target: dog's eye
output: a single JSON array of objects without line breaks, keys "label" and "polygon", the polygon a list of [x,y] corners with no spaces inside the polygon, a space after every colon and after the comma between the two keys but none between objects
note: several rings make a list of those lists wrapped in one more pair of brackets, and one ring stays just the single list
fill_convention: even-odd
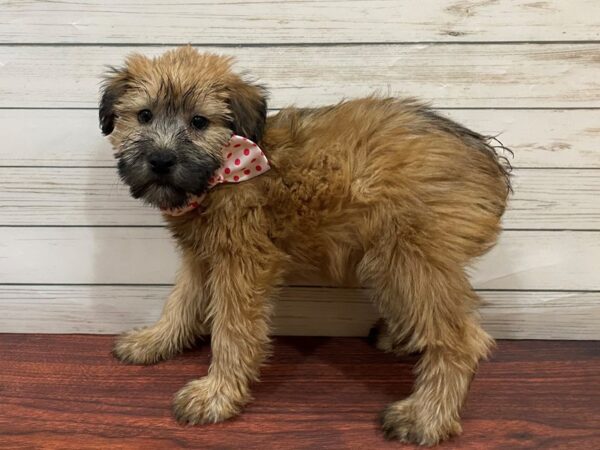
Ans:
[{"label": "dog's eye", "polygon": [[192,117],[191,124],[196,129],[200,130],[204,128],[208,125],[208,119],[202,116],[196,116]]},{"label": "dog's eye", "polygon": [[138,121],[143,124],[149,123],[151,120],[153,116],[151,111],[147,109],[145,109],[138,112]]}]

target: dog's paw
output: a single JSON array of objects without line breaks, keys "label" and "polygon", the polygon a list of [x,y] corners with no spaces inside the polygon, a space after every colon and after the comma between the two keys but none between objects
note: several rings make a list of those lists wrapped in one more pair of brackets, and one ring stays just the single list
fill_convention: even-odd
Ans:
[{"label": "dog's paw", "polygon": [[387,439],[396,439],[403,442],[426,446],[431,446],[435,445],[451,436],[460,434],[462,430],[459,422],[453,419],[449,419],[445,420],[439,417],[433,417],[425,418],[431,415],[424,414],[420,409],[418,401],[409,397],[405,400],[394,403],[388,406],[383,412],[381,416],[382,427],[384,434]]},{"label": "dog's paw", "polygon": [[168,343],[168,337],[162,336],[154,327],[149,328],[135,329],[125,333],[118,337],[112,352],[115,357],[123,362],[133,364],[142,364],[147,365],[155,363],[173,356],[178,350]]},{"label": "dog's paw", "polygon": [[194,424],[216,423],[226,420],[239,414],[241,410],[241,406],[242,402],[236,402],[231,397],[224,393],[225,389],[220,389],[210,376],[197,380],[191,381],[175,395],[173,402],[173,409],[176,420],[182,424]]},{"label": "dog's paw", "polygon": [[372,327],[369,333],[368,339],[370,343],[380,350],[387,353],[391,353],[397,356],[404,356],[409,353],[403,348],[403,346],[396,343],[390,334],[387,326],[381,319]]}]

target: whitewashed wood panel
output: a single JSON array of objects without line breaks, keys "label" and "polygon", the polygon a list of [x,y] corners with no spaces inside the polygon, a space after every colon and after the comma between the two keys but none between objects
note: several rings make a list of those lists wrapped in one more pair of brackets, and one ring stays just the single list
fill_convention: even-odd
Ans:
[{"label": "whitewashed wood panel", "polygon": [[[178,257],[166,230],[162,228],[121,228],[1,227],[0,232],[0,283],[85,284],[157,284],[172,283],[178,264]],[[580,231],[567,231],[559,232],[543,231],[505,231],[496,247],[478,262],[470,272],[474,287],[482,289],[600,290],[600,278],[598,274],[598,263],[600,259],[600,232]]]},{"label": "whitewashed wood panel", "polygon": [[[0,225],[59,225],[63,226],[108,225],[154,225],[162,225],[161,213],[131,198],[127,188],[119,181],[115,168],[28,168],[0,167]],[[585,170],[569,169],[515,169],[513,180],[514,190],[504,222],[504,227],[511,229],[600,229],[600,169]]]},{"label": "whitewashed wood panel", "polygon": [[[515,167],[550,167],[600,168],[600,110],[446,110],[441,113],[481,133],[499,136],[503,143],[514,150],[515,156],[511,161]],[[0,109],[0,128],[3,134],[0,150],[0,165],[49,166],[114,166],[110,145],[100,134],[96,110],[54,110]]]},{"label": "whitewashed wood panel", "polygon": [[503,223],[505,228],[520,229],[600,229],[600,170],[546,169],[515,169],[512,180],[514,192],[509,201],[509,206],[504,217]]},{"label": "whitewashed wood panel", "polygon": [[393,0],[343,1],[309,0],[300,1],[196,0],[181,2],[150,2],[142,0],[101,0],[90,1],[70,0],[58,2],[19,2],[5,0],[0,2],[0,40],[4,42],[62,43],[199,43],[226,44],[316,42],[327,43],[352,42],[447,41],[505,41],[590,40],[599,38],[600,6],[596,0],[557,0],[535,1],[511,0],[494,1],[468,0],[425,0],[418,3]]},{"label": "whitewashed wood panel", "polygon": [[600,339],[600,292],[588,292],[564,291],[560,292],[492,291],[486,291],[480,293],[484,301],[481,311],[484,326],[489,333],[496,338],[515,339],[581,339],[596,340]]},{"label": "whitewashed wood panel", "polygon": [[[167,286],[45,286],[0,286],[0,332],[25,333],[84,333],[115,334],[134,327],[150,325],[159,317],[162,306],[170,290]],[[553,292],[485,291],[480,293],[484,301],[481,311],[484,326],[495,338],[522,339],[600,339],[600,292]],[[282,289],[277,299],[274,326],[277,335],[365,336],[379,317],[369,298],[369,291],[361,289],[291,287]]]},{"label": "whitewashed wood panel", "polygon": [[130,196],[128,188],[119,180],[116,168],[83,168],[71,167],[67,168],[31,167],[22,168],[8,167],[0,167],[0,225],[65,225],[69,226],[104,225],[162,225],[161,214],[157,209],[144,205]]},{"label": "whitewashed wood panel", "polygon": [[[344,97],[357,97],[377,92],[390,95],[403,94],[418,96],[431,101],[438,107],[600,107],[600,43],[583,44],[528,44],[494,45],[423,44],[395,45],[245,47],[241,48],[201,47],[205,50],[236,56],[239,68],[248,70],[272,89],[270,108],[279,108],[291,103],[308,106],[332,103]],[[0,51],[0,107],[96,107],[100,75],[108,64],[118,65],[129,52],[140,51],[150,56],[164,52],[164,47],[32,46],[1,46]]]}]

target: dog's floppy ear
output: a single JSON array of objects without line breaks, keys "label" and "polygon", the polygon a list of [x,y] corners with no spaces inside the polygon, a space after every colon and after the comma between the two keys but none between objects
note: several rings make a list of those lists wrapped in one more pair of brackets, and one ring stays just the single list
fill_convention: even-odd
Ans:
[{"label": "dog's floppy ear", "polygon": [[101,131],[105,135],[111,134],[114,128],[116,116],[114,108],[115,104],[128,88],[130,79],[127,69],[120,69],[111,67],[108,74],[106,76],[101,88],[101,98],[99,106],[99,118]]},{"label": "dog's floppy ear", "polygon": [[229,100],[229,107],[231,114],[231,129],[235,134],[246,137],[255,142],[260,141],[263,133],[266,119],[267,107],[266,99],[267,95],[266,89],[259,85],[250,83],[238,78],[237,80],[228,86]]}]

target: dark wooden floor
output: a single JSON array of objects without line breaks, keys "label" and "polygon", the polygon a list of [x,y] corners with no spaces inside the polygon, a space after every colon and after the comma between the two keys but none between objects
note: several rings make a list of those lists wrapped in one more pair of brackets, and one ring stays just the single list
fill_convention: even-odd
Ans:
[{"label": "dark wooden floor", "polygon": [[[280,338],[276,340],[275,355],[254,390],[255,400],[239,418],[218,425],[185,427],[176,424],[170,414],[171,396],[188,381],[206,373],[209,360],[208,345],[187,353],[173,360],[150,367],[121,365],[110,357],[112,336],[88,336],[0,335],[0,448],[112,449],[131,448],[240,448],[283,449],[350,448],[354,449],[405,448],[401,444],[384,441],[375,419],[386,403],[408,396],[411,387],[414,358],[399,360],[379,352],[363,339],[347,338]],[[473,384],[463,420],[464,435],[444,444],[442,448],[493,449],[550,448],[591,450],[600,448],[600,342],[504,341],[500,342],[492,360],[483,364]]]}]

